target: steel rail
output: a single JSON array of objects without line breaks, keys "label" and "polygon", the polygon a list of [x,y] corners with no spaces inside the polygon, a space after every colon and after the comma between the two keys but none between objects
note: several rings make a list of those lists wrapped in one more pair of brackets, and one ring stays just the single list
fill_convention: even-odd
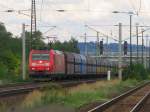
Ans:
[{"label": "steel rail", "polygon": [[34,87],[29,87],[31,88],[24,88],[14,89],[8,90],[0,91],[0,97],[2,97],[12,95],[23,93],[30,92],[35,89],[38,89]]},{"label": "steel rail", "polygon": [[27,93],[33,91],[35,89],[39,89],[45,86],[47,84],[37,84],[36,86],[36,82],[35,84],[30,84],[32,85],[28,84],[23,85],[23,84],[15,86],[16,85],[12,85],[5,87],[7,88],[2,87],[4,88],[0,88],[0,97],[3,97],[10,96],[23,93]]},{"label": "steel rail", "polygon": [[139,112],[142,107],[143,107],[145,103],[148,99],[150,96],[150,92],[146,94],[134,107],[130,112]]},{"label": "steel rail", "polygon": [[33,82],[25,82],[23,83],[12,83],[1,85],[0,84],[0,89],[3,88],[9,87],[13,87],[25,85],[33,84]]},{"label": "steel rail", "polygon": [[31,92],[36,89],[38,89],[42,88],[51,84],[53,85],[53,84],[55,85],[56,84],[62,87],[63,88],[67,88],[79,85],[79,84],[88,83],[93,83],[97,81],[102,81],[102,78],[101,80],[99,79],[100,80],[96,79],[92,79],[94,80],[89,80],[73,81],[69,81],[59,82],[55,82],[49,83],[47,82],[43,83],[45,82],[41,83],[27,83],[23,84],[23,83],[19,85],[20,84],[13,85],[9,84],[5,86],[7,87],[3,86],[1,86],[0,89],[0,97],[5,97],[14,95],[19,94]]},{"label": "steel rail", "polygon": [[147,82],[139,86],[124,93],[119,96],[118,96],[103,104],[99,105],[96,107],[86,112],[102,112],[107,109],[111,106],[118,102],[119,101],[130,95],[140,89],[149,84],[150,84],[150,82]]}]

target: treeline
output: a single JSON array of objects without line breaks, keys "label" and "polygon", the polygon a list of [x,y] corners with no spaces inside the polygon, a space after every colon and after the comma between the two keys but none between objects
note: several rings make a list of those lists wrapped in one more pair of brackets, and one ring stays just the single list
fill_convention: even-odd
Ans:
[{"label": "treeline", "polygon": [[[0,80],[3,78],[9,78],[7,79],[14,77],[19,77],[21,73],[21,69],[22,49],[22,42],[21,37],[15,37],[11,34],[13,33],[8,32],[5,27],[4,24],[0,23]],[[79,50],[77,47],[78,41],[72,38],[70,41],[66,41],[62,43],[59,41],[55,41],[57,42],[50,44],[46,44],[43,40],[42,32],[38,31],[33,35],[33,37],[37,37],[32,40],[33,49],[50,49],[52,48],[56,50],[66,51],[73,52],[79,52]],[[30,49],[30,45],[29,47],[31,40],[31,34],[30,32],[26,32],[26,48],[27,58],[28,60],[28,56]]]},{"label": "treeline", "polygon": [[69,52],[72,52],[79,53],[79,50],[77,46],[78,45],[78,41],[73,38],[72,38],[68,41],[66,41],[62,43],[59,41],[54,42],[56,43],[49,43],[48,45],[48,49],[52,49],[50,48],[57,50]]},{"label": "treeline", "polygon": [[30,45],[31,39],[32,41],[32,48],[35,49],[43,49],[41,50],[45,49],[49,50],[51,49],[58,50],[62,51],[69,52],[79,53],[79,48],[77,47],[78,45],[78,41],[74,38],[73,37],[68,41],[61,42],[58,40],[54,42],[48,42],[48,44],[44,43],[42,33],[39,31],[38,31],[34,34],[33,35],[32,39],[31,38],[31,34],[30,32],[26,32],[26,44],[27,52],[31,51],[30,50]]},{"label": "treeline", "polygon": [[15,37],[13,37],[13,36],[9,31],[8,33],[4,25],[5,24],[0,24],[0,75],[1,77],[5,77],[6,74],[12,75],[13,74],[18,74],[19,72],[20,67],[18,66],[20,66],[21,52],[21,40],[19,38]]}]

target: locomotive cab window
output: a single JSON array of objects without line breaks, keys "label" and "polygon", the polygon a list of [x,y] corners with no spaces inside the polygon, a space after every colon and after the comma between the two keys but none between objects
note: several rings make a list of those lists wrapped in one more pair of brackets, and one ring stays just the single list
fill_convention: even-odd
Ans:
[{"label": "locomotive cab window", "polygon": [[49,54],[32,54],[32,60],[49,60],[50,58]]}]

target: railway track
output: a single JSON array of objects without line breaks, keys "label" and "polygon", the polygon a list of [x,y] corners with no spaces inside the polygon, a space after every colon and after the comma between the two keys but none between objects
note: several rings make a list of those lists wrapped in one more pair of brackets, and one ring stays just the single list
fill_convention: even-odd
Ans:
[{"label": "railway track", "polygon": [[126,92],[126,93],[123,94],[105,103],[97,106],[98,107],[95,107],[88,111],[89,112],[150,112],[150,111],[141,111],[141,109],[144,109],[145,104],[147,100],[150,96],[150,82],[148,82],[131,90]]},{"label": "railway track", "polygon": [[27,93],[33,91],[35,89],[39,89],[45,86],[45,84],[43,83],[38,83],[40,84],[36,83],[22,83],[20,84],[11,84],[0,86],[0,97],[4,97],[16,95],[16,94]]},{"label": "railway track", "polygon": [[150,107],[149,109],[150,103],[150,92],[148,92],[136,105],[131,111],[132,112],[150,112]]},{"label": "railway track", "polygon": [[[11,84],[0,86],[0,97],[4,97],[11,96],[19,94],[28,93],[36,89],[39,89],[44,87],[50,85],[50,83],[46,82],[39,83],[35,82],[37,83],[27,83],[15,84]],[[87,80],[71,81],[66,81],[56,82],[52,82],[51,84],[55,84],[59,85],[64,88],[68,87],[72,87],[83,83],[93,83],[97,81],[99,81],[99,79],[95,80],[97,79],[92,79],[94,80]]]}]

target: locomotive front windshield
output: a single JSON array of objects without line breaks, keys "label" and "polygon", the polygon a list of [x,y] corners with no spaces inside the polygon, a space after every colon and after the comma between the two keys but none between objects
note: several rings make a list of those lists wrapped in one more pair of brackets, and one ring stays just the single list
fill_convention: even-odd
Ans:
[{"label": "locomotive front windshield", "polygon": [[49,54],[32,54],[32,60],[49,60],[50,59]]}]

